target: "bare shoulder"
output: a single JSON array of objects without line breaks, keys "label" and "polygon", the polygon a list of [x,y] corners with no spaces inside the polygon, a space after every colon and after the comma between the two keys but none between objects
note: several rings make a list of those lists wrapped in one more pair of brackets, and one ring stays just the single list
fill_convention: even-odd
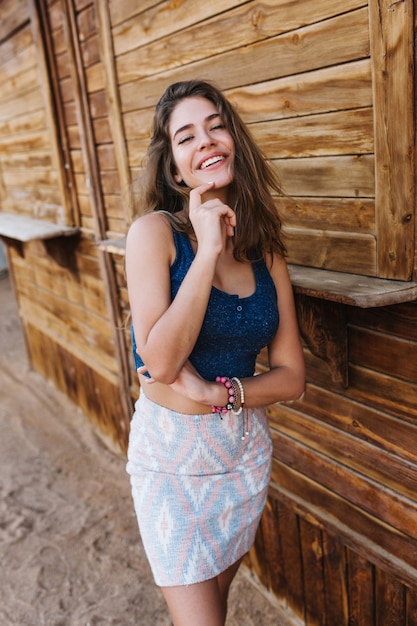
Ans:
[{"label": "bare shoulder", "polygon": [[291,284],[287,264],[285,258],[277,254],[267,256],[266,263],[269,271],[277,287],[291,286]]},{"label": "bare shoulder", "polygon": [[126,242],[126,255],[132,254],[140,249],[142,253],[149,255],[165,253],[171,256],[174,249],[174,245],[171,226],[167,217],[163,214],[156,212],[142,216],[133,222],[128,231]]},{"label": "bare shoulder", "polygon": [[156,236],[167,236],[171,231],[170,225],[168,219],[164,214],[158,212],[154,212],[142,216],[136,219],[130,226],[127,236],[128,239],[139,237]]}]

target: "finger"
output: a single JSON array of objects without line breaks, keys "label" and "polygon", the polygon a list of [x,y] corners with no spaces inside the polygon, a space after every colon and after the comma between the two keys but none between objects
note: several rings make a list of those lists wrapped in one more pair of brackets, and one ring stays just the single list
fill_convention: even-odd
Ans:
[{"label": "finger", "polygon": [[203,194],[214,187],[214,182],[210,182],[199,186],[191,190],[190,195],[190,209],[202,205],[202,198]]},{"label": "finger", "polygon": [[144,365],[137,368],[137,373],[145,376],[145,382],[148,384],[155,382],[155,381],[150,374],[146,365]]}]

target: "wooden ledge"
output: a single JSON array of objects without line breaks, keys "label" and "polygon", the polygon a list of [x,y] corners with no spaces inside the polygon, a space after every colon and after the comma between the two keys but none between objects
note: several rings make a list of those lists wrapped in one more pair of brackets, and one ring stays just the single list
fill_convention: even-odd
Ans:
[{"label": "wooden ledge", "polygon": [[78,233],[79,229],[63,225],[56,224],[39,219],[31,218],[23,215],[3,212],[0,212],[0,236],[21,242],[27,242],[35,240],[45,240],[55,238],[62,236],[69,236]]},{"label": "wooden ledge", "polygon": [[295,292],[300,294],[362,308],[378,307],[412,301],[417,299],[417,282],[391,280],[333,271],[303,266],[289,265],[289,272]]},{"label": "wooden ledge", "polygon": [[[292,284],[296,293],[320,299],[363,308],[379,307],[417,300],[417,282],[391,280],[346,273],[290,264],[288,266]],[[97,248],[114,254],[125,255],[125,237],[110,239],[98,242]]]},{"label": "wooden ledge", "polygon": [[126,239],[124,238],[117,238],[104,240],[97,242],[97,248],[106,252],[123,256],[125,256]]}]

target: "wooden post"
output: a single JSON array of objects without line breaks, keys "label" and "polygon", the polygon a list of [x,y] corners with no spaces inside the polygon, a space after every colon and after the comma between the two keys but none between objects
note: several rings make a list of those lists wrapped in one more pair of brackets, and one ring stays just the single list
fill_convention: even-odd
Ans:
[{"label": "wooden post", "polygon": [[[99,30],[100,52],[104,70],[106,84],[105,85],[106,97],[109,113],[110,128],[114,144],[117,166],[121,187],[122,194],[127,192],[131,182],[125,136],[122,121],[119,91],[115,67],[115,57],[109,12],[108,2],[98,2],[96,7],[99,24]],[[131,216],[125,214],[127,226]]]},{"label": "wooden post", "polygon": [[389,0],[369,0],[370,18],[371,59],[373,72],[376,178],[377,276],[385,278],[408,280],[412,278],[414,258],[415,183],[414,162],[414,126],[413,7],[412,0],[395,1]]},{"label": "wooden post", "polygon": [[[87,178],[89,182],[90,198],[93,210],[94,233],[96,240],[100,241],[106,238],[106,217],[100,182],[100,174],[88,98],[88,93],[81,53],[76,20],[76,11],[73,0],[64,0],[63,4],[66,14],[66,23],[68,30],[68,52],[70,56],[72,76],[82,147]],[[99,261],[104,283],[107,309],[111,318],[116,359],[118,364],[120,396],[126,419],[130,418],[132,411],[132,406],[129,389],[129,367],[124,342],[124,337],[118,304],[116,279],[114,273],[110,256],[105,252],[99,250]]]},{"label": "wooden post", "polygon": [[52,156],[58,176],[58,181],[64,210],[65,224],[69,226],[78,226],[77,198],[72,174],[68,140],[66,130],[63,111],[60,103],[58,79],[55,64],[52,60],[53,56],[51,39],[47,21],[46,8],[43,2],[35,0],[27,0],[33,36],[36,48],[42,89],[50,134],[51,138]]}]

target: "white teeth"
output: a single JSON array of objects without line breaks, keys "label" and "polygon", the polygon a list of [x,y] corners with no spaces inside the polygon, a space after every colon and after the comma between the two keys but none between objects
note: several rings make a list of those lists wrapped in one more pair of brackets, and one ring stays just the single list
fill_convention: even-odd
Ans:
[{"label": "white teeth", "polygon": [[201,164],[200,169],[203,169],[219,161],[224,160],[225,157],[221,156],[217,156],[208,159]]}]

